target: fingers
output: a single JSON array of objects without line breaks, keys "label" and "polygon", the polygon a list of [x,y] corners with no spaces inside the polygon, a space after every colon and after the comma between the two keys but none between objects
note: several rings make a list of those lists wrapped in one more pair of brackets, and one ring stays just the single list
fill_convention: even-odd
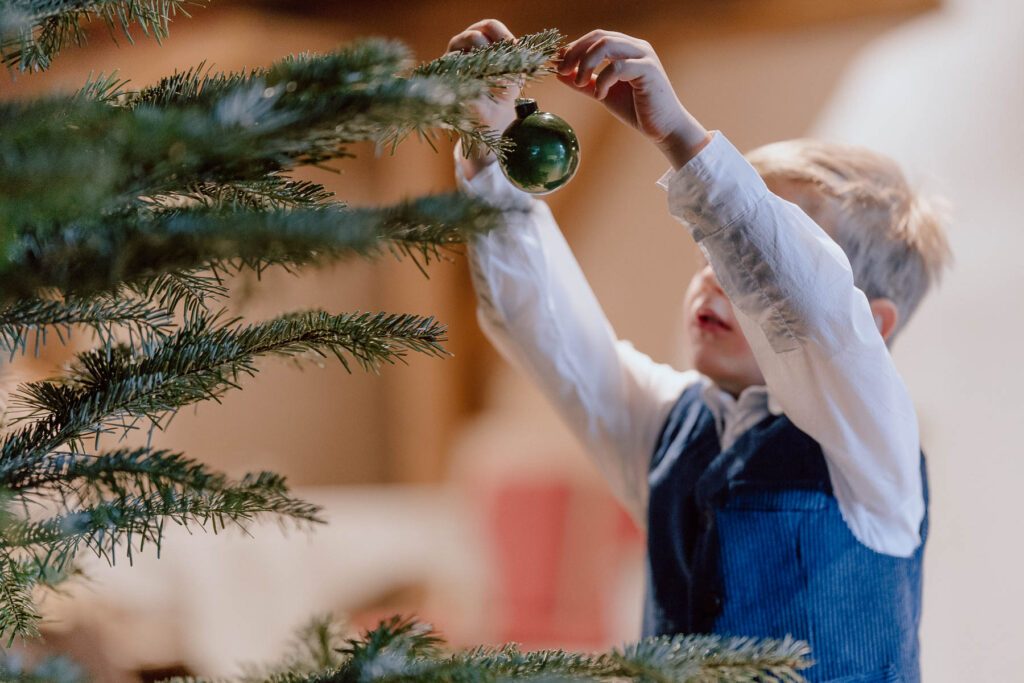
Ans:
[{"label": "fingers", "polygon": [[629,59],[613,61],[600,72],[594,81],[593,88],[593,96],[599,100],[604,100],[615,83],[630,81],[643,76],[650,72],[653,66],[648,60],[641,58],[639,59]]},{"label": "fingers", "polygon": [[461,51],[468,51],[488,45],[491,41],[480,31],[467,29],[453,37],[449,42],[446,52]]},{"label": "fingers", "polygon": [[591,45],[578,62],[576,80],[577,84],[585,84],[589,82],[594,71],[604,60],[614,60],[644,57],[644,52],[639,47],[629,42],[613,38],[600,38]]},{"label": "fingers", "polygon": [[493,42],[504,40],[515,40],[514,36],[502,22],[494,19],[486,19],[473,24],[450,40],[447,48],[447,52],[458,51],[467,51],[478,48],[484,47]]},{"label": "fingers", "polygon": [[621,33],[602,30],[595,30],[564,47],[557,71],[561,74],[568,74],[578,68],[580,72],[578,82],[583,85],[596,67],[605,59],[630,58],[640,57],[652,52],[650,45],[646,42]]},{"label": "fingers", "polygon": [[505,24],[495,19],[485,19],[474,24],[467,28],[470,30],[476,30],[482,33],[493,42],[497,42],[503,40],[514,40],[515,36],[510,31]]},{"label": "fingers", "polygon": [[601,30],[595,30],[568,44],[561,49],[561,60],[557,69],[558,73],[567,74],[571,72],[576,66],[579,60],[592,44],[609,32]]}]

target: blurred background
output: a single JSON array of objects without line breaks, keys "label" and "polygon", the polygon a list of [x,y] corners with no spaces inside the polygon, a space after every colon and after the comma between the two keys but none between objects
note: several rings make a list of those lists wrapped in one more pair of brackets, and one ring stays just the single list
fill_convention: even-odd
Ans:
[{"label": "blurred background", "polygon": [[[353,261],[295,276],[278,272],[236,281],[232,311],[256,320],[297,308],[322,307],[330,311],[379,310],[436,315],[449,325],[451,359],[413,358],[376,376],[269,362],[241,391],[182,414],[156,440],[236,475],[265,468],[285,473],[300,494],[323,505],[330,523],[307,534],[262,527],[215,537],[172,530],[162,550],[113,567],[89,565],[90,580],[44,602],[50,620],[45,647],[77,656],[103,681],[146,681],[174,671],[230,676],[244,663],[273,661],[308,617],[329,611],[363,628],[392,613],[415,614],[435,624],[456,645],[518,641],[529,647],[603,648],[638,637],[644,541],[540,395],[500,360],[477,328],[473,295],[464,258],[454,254],[423,277],[412,263]],[[1024,236],[1017,201],[1024,168],[1024,5],[1014,0],[696,0],[567,3],[382,0],[354,3],[221,0],[175,22],[163,47],[147,39],[119,46],[97,25],[86,47],[65,52],[47,74],[0,78],[0,98],[22,98],[80,86],[91,72],[116,70],[140,86],[204,60],[223,70],[263,65],[293,52],[329,50],[357,36],[397,36],[423,61],[442,54],[450,36],[482,17],[499,17],[516,35],[555,26],[572,39],[596,27],[624,31],[652,41],[685,104],[707,127],[723,130],[740,149],[808,134],[872,147],[898,160],[915,186],[950,199],[955,267],[895,346],[895,358],[919,409],[932,486],[932,530],[926,560],[922,661],[926,681],[1008,680],[1024,667],[1019,616],[1024,609],[1017,501],[1024,476],[1018,427],[1024,417],[1024,369],[1019,348],[1024,334]],[[578,177],[548,200],[617,333],[659,361],[683,364],[676,322],[683,291],[696,265],[696,249],[666,211],[664,194],[654,183],[667,166],[656,151],[602,110],[549,78],[527,92],[575,126],[583,151]],[[454,186],[451,150],[409,141],[391,157],[364,146],[334,174],[313,170],[305,173],[354,205],[380,204]],[[42,356],[4,367],[4,396],[20,381],[49,374],[69,351],[51,347]]]}]

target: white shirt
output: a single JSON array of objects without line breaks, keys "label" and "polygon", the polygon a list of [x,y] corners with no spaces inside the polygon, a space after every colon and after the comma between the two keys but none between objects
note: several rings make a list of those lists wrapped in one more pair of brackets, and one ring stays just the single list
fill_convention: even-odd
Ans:
[{"label": "white shirt", "polygon": [[473,239],[467,249],[482,329],[503,356],[538,384],[604,474],[616,494],[640,525],[645,523],[648,466],[656,438],[680,392],[695,382],[704,382],[704,398],[712,412],[723,449],[770,412],[783,413],[822,447],[838,506],[853,535],[869,548],[894,556],[910,556],[920,543],[919,529],[924,513],[917,419],[907,391],[874,322],[866,297],[855,287],[847,256],[801,208],[771,193],[755,170],[719,131],[681,170],[668,172],[658,183],[667,189],[669,210],[698,242],[735,309],[737,319],[767,384],[748,388],[735,400],[693,369],[683,372],[655,361],[616,336],[545,203],[513,187],[494,163],[468,181],[459,173],[462,190],[509,209],[504,213],[505,226]]}]

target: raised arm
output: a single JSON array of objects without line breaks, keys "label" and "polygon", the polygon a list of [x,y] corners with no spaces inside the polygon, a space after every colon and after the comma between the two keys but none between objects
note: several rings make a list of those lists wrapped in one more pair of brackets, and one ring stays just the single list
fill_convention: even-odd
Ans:
[{"label": "raised arm", "polygon": [[687,227],[707,257],[724,291],[733,303],[736,316],[773,397],[796,426],[817,440],[824,452],[836,496],[849,527],[864,544],[880,552],[902,556],[910,555],[920,543],[919,530],[924,511],[917,418],[910,397],[896,370],[863,292],[855,287],[849,261],[837,244],[799,207],[771,193],[757,173],[720,132],[708,145],[682,168],[664,177],[671,213]]},{"label": "raised arm", "polygon": [[686,225],[707,256],[722,287],[734,305],[742,329],[773,397],[793,423],[818,441],[826,457],[837,500],[851,530],[863,544],[883,553],[906,556],[920,544],[919,529],[924,512],[917,423],[913,406],[875,323],[864,294],[855,287],[846,254],[798,207],[771,193],[757,173],[720,133],[711,134],[680,104],[652,47],[644,41],[613,32],[595,31],[568,45],[559,68],[560,81],[604,103],[613,114],[642,133],[661,150],[676,170],[664,178],[672,214]]},{"label": "raised arm", "polygon": [[[642,526],[646,508],[647,469],[655,438],[674,401],[697,374],[679,372],[666,365],[657,364],[626,341],[618,340],[545,203],[519,196],[520,210],[506,213],[504,226],[472,241],[467,250],[478,303],[478,319],[487,336],[504,357],[526,375],[541,389],[611,484],[612,489]],[[507,206],[509,199],[522,194],[508,183],[495,163],[461,185],[466,190]]]},{"label": "raised arm", "polygon": [[[538,386],[577,437],[636,521],[643,526],[646,509],[647,469],[657,434],[671,407],[686,385],[699,377],[655,362],[626,341],[618,340],[546,204],[511,186],[492,157],[464,158],[457,147],[455,154],[459,188],[505,208],[504,225],[469,242],[467,250],[481,327],[500,353]],[[460,49],[511,36],[501,24],[491,20],[475,24],[454,39],[449,49]],[[480,113],[497,128],[502,117],[515,115],[492,108]],[[504,99],[511,113],[511,96]]]}]

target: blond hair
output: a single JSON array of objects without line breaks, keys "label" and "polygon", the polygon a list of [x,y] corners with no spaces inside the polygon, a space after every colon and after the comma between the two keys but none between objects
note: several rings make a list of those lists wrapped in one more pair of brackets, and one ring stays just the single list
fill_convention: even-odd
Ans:
[{"label": "blond hair", "polygon": [[939,281],[942,272],[951,261],[951,252],[944,231],[946,207],[942,199],[922,197],[912,191],[896,163],[884,156],[864,148],[809,139],[797,139],[763,146],[748,153],[747,159],[765,180],[781,179],[810,184],[825,201],[825,212],[820,206],[802,207],[844,250],[852,266],[855,284],[870,299],[889,298],[899,310],[898,332],[912,315],[929,289]]}]

